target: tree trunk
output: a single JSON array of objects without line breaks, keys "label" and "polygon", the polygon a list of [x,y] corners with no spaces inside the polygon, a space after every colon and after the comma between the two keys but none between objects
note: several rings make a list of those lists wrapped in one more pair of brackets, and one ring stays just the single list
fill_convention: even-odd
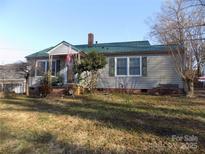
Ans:
[{"label": "tree trunk", "polygon": [[26,96],[29,96],[29,77],[27,77],[26,80]]},{"label": "tree trunk", "polygon": [[186,96],[190,98],[193,97],[194,97],[194,82],[190,80],[185,80],[184,83],[184,89]]}]

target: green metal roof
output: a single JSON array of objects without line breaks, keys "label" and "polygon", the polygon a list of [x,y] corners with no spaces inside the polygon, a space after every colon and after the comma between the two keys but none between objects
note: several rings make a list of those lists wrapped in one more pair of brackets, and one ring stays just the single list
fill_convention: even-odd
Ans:
[{"label": "green metal roof", "polygon": [[[162,51],[160,52],[166,51],[168,50],[168,46],[164,45],[150,45],[149,41],[132,41],[130,42],[122,42],[104,43],[99,43],[92,45],[94,46],[90,48],[87,44],[77,45],[72,46],[72,48],[76,50],[86,52],[84,53],[89,52],[94,50],[103,53],[122,53],[133,52],[137,52]],[[27,58],[48,57],[48,51],[52,49],[57,46],[56,44],[56,46],[45,49],[37,52],[26,57]],[[64,41],[60,43],[65,43],[70,44]],[[58,46],[60,44],[59,42]]]},{"label": "green metal roof", "polygon": [[43,50],[37,52],[30,55],[26,56],[26,58],[31,58],[44,57],[48,57],[48,51],[49,51],[55,47],[50,47],[48,48],[47,48]]},{"label": "green metal roof", "polygon": [[168,46],[162,45],[149,45],[151,44],[147,41],[136,41],[134,42],[125,42],[111,43],[107,43],[95,44],[92,48],[88,48],[88,46],[84,44],[85,45],[76,45],[76,47],[84,51],[85,52],[89,52],[94,50],[103,53],[118,53],[135,52],[153,51],[166,51],[168,50]]}]

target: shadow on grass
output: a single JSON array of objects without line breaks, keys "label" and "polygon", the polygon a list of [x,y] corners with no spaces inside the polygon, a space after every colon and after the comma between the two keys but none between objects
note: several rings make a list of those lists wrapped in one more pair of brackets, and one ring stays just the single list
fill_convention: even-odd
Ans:
[{"label": "shadow on grass", "polygon": [[[168,104],[159,104],[162,106],[158,107],[157,104],[158,103],[152,104],[150,102],[150,104],[143,102],[134,103],[134,98],[130,99],[133,100],[127,103],[112,103],[108,101],[104,101],[97,99],[83,98],[88,101],[101,102],[104,104],[106,103],[107,104],[114,107],[121,107],[128,110],[131,109],[142,109],[148,112],[158,113],[159,112],[166,114],[175,115],[184,115],[196,117],[197,116],[204,118],[205,118],[205,112],[191,112],[183,108],[184,107],[188,108],[194,106],[205,106],[205,103],[199,102],[197,102],[189,100],[189,102],[186,102],[184,97],[182,98],[178,98],[181,101],[177,102],[177,96],[175,99],[169,97],[170,100],[167,100],[165,96],[165,98],[161,97],[160,96],[160,100],[158,96],[153,96],[151,97],[152,101],[154,99],[159,101],[159,103],[165,101],[170,103]],[[168,108],[166,107],[170,105],[173,105],[177,106],[177,109],[173,108]],[[122,97],[122,99],[126,99],[124,98]],[[104,106],[105,105],[101,106],[104,107]],[[127,94],[126,97],[128,96]],[[174,101],[174,104],[173,103]]]},{"label": "shadow on grass", "polygon": [[[170,137],[173,135],[194,135],[198,137],[200,145],[205,149],[205,123],[201,121],[190,118],[185,118],[178,116],[169,116],[166,114],[156,115],[160,111],[168,113],[175,113],[188,115],[188,113],[184,111],[174,111],[171,109],[163,109],[150,106],[143,105],[134,107],[131,105],[122,104],[118,104],[110,102],[106,102],[85,97],[80,99],[76,102],[63,101],[63,100],[57,102],[53,101],[51,104],[49,101],[32,100],[16,99],[12,99],[2,100],[2,102],[8,104],[17,105],[22,108],[9,108],[4,110],[26,111],[31,112],[44,112],[53,114],[62,115],[76,116],[84,119],[95,120],[99,121],[106,127],[112,128],[134,132],[144,133],[148,133],[156,135],[162,137]],[[204,115],[195,115],[203,117]],[[135,108],[135,110],[132,109]]]},{"label": "shadow on grass", "polygon": [[[45,131],[29,131],[19,132],[11,133],[12,131],[5,124],[1,118],[0,133],[0,145],[6,144],[6,147],[2,148],[0,148],[0,153],[15,153],[19,154],[30,153],[60,153],[64,154],[73,153],[82,153],[86,154],[95,153],[117,153],[116,151],[112,151],[112,150],[107,151],[102,149],[92,149],[87,145],[81,145],[73,144],[68,141],[67,142],[59,140],[57,140],[57,137],[49,132]],[[12,140],[16,142],[10,142],[11,140]]]}]

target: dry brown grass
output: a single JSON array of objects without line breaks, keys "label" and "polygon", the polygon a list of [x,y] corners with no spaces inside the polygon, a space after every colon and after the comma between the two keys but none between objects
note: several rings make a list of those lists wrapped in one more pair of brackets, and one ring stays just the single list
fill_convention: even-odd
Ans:
[{"label": "dry brown grass", "polygon": [[[125,94],[111,94],[107,95],[101,94],[93,94],[81,98],[49,99],[34,99],[23,97],[19,97],[7,99],[0,99],[0,153],[155,153],[200,153],[205,152],[205,99],[192,99],[164,96],[129,95]],[[172,140],[172,135],[182,136],[187,135],[189,136],[194,135],[198,137],[197,145],[196,149],[189,147],[186,149],[182,149],[186,142],[181,142]],[[186,144],[190,146],[192,142]]]}]

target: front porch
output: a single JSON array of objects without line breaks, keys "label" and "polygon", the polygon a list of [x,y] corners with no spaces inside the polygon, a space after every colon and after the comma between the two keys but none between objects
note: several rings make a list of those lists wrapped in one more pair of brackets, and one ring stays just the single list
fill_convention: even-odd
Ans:
[{"label": "front porch", "polygon": [[82,55],[85,55],[83,53],[70,44],[66,42],[61,42],[61,43],[55,46],[55,47],[48,51],[48,57],[35,60],[35,68],[33,74],[34,75],[30,77],[30,81],[29,83],[30,87],[35,87],[40,85],[40,82],[45,75],[51,75],[50,82],[51,82],[53,86],[65,86],[69,84],[75,83],[77,82],[73,71],[74,60],[77,60],[78,63],[80,63],[80,59]]}]

